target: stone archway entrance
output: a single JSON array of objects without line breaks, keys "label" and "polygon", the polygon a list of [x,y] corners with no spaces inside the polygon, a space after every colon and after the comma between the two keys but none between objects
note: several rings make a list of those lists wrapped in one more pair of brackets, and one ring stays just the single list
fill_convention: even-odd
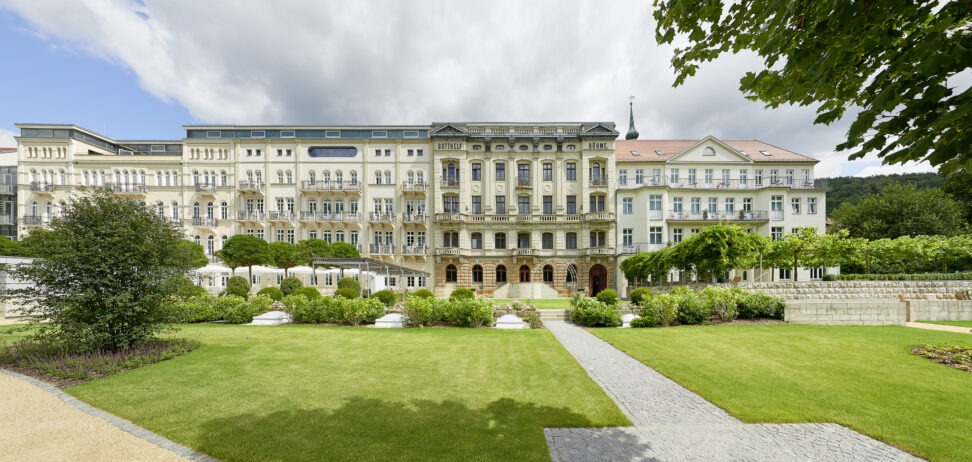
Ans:
[{"label": "stone archway entrance", "polygon": [[596,264],[591,267],[589,274],[589,290],[590,296],[594,296],[607,287],[607,270],[601,264]]}]

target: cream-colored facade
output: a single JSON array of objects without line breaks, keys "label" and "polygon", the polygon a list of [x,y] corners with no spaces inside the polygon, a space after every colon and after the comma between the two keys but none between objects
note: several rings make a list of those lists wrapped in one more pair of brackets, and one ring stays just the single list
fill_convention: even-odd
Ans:
[{"label": "cream-colored facade", "polygon": [[[676,243],[705,226],[720,222],[738,223],[766,235],[781,235],[803,225],[825,229],[825,191],[814,178],[815,160],[756,140],[619,141],[614,123],[438,123],[416,126],[186,126],[183,140],[115,140],[74,125],[19,124],[17,198],[19,235],[47,224],[74,190],[104,187],[147,204],[164,217],[182,225],[188,238],[201,244],[209,256],[219,249],[227,238],[241,232],[273,242],[315,238],[352,243],[365,256],[430,274],[430,278],[413,276],[394,281],[394,289],[428,288],[443,296],[460,286],[497,297],[550,297],[615,288],[624,293],[628,286],[617,266],[628,255]],[[750,270],[738,276],[748,279],[777,280],[786,273]]]}]

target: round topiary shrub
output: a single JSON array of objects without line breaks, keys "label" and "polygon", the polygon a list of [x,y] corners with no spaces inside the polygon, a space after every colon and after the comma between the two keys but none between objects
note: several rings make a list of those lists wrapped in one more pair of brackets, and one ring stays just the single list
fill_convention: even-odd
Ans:
[{"label": "round topiary shrub", "polygon": [[234,295],[246,298],[248,297],[251,287],[249,281],[245,278],[241,276],[235,276],[227,279],[226,292],[227,295]]},{"label": "round topiary shrub", "polygon": [[356,278],[350,277],[343,277],[338,280],[337,285],[338,288],[351,288],[360,294],[361,288],[360,282]]},{"label": "round topiary shrub", "polygon": [[314,300],[322,297],[321,293],[316,288],[312,287],[303,287],[294,291],[292,295],[302,295],[309,300]]},{"label": "round topiary shrub", "polygon": [[385,289],[385,290],[378,291],[372,294],[370,298],[375,298],[382,302],[385,307],[392,306],[395,302],[395,295],[389,290]]},{"label": "round topiary shrub", "polygon": [[419,289],[415,291],[410,294],[415,297],[426,298],[434,298],[434,294],[429,290],[427,289]]},{"label": "round topiary shrub", "polygon": [[612,306],[617,305],[619,298],[618,294],[615,290],[611,289],[606,289],[599,292],[596,296],[597,300],[607,305]]},{"label": "round topiary shrub", "polygon": [[297,290],[303,287],[303,282],[299,278],[291,276],[283,279],[280,285],[280,289],[284,296],[291,295]]},{"label": "round topiary shrub", "polygon": [[340,288],[334,291],[334,295],[337,297],[342,297],[348,299],[354,299],[358,298],[358,291],[354,290],[353,288],[349,288],[345,287],[346,288]]},{"label": "round topiary shrub", "polygon": [[257,293],[257,295],[265,295],[269,297],[274,301],[278,301],[282,300],[284,296],[284,292],[280,288],[274,287],[267,287],[260,289]]},{"label": "round topiary shrub", "polygon": [[467,300],[475,298],[475,294],[471,289],[467,288],[460,288],[462,287],[454,289],[450,296],[450,300]]},{"label": "round topiary shrub", "polygon": [[649,288],[645,287],[633,289],[629,295],[630,300],[635,306],[640,305],[644,301],[654,296],[653,292]]}]

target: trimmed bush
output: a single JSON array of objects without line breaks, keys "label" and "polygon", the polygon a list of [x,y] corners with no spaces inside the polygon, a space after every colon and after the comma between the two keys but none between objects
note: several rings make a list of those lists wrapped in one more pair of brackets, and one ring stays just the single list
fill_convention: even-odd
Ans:
[{"label": "trimmed bush", "polygon": [[344,288],[340,288],[336,290],[334,294],[336,297],[340,297],[348,299],[354,299],[358,298],[359,292],[351,288],[346,287]]},{"label": "trimmed bush", "polygon": [[403,305],[403,313],[408,319],[409,325],[416,326],[429,326],[441,321],[437,315],[436,305],[437,301],[432,297],[413,296],[407,297]]},{"label": "trimmed bush", "polygon": [[394,293],[387,289],[379,291],[372,294],[371,297],[380,300],[385,307],[394,305],[396,298]]},{"label": "trimmed bush", "polygon": [[707,323],[712,313],[702,302],[698,293],[688,288],[681,287],[672,290],[670,294],[675,296],[677,301],[677,324],[691,325]]},{"label": "trimmed bush", "polygon": [[225,292],[228,295],[233,295],[240,296],[244,298],[248,298],[251,287],[250,283],[245,277],[239,276],[235,276],[228,279]]},{"label": "trimmed bush", "polygon": [[321,293],[314,287],[308,287],[310,286],[300,288],[294,291],[292,295],[301,295],[310,300],[314,300],[322,297]]},{"label": "trimmed bush", "polygon": [[619,299],[619,295],[615,290],[611,289],[606,289],[599,292],[596,296],[597,300],[607,305],[612,306],[617,305]]},{"label": "trimmed bush", "polygon": [[467,327],[476,328],[484,326],[490,327],[493,320],[493,314],[495,307],[491,301],[484,299],[464,299],[460,298],[441,302],[447,306],[446,311],[446,319],[451,323],[459,327]]},{"label": "trimmed bush", "polygon": [[261,289],[257,293],[257,295],[264,295],[270,298],[275,301],[279,301],[283,299],[285,294],[280,288],[274,287],[266,287]]},{"label": "trimmed bush", "polygon": [[415,297],[426,298],[434,298],[434,295],[430,290],[426,289],[419,289],[415,291],[410,294]]},{"label": "trimmed bush", "polygon": [[734,320],[738,315],[738,303],[734,293],[730,290],[709,286],[704,289],[701,293],[702,305],[708,311],[716,314],[724,322],[729,322]]},{"label": "trimmed bush", "polygon": [[467,288],[460,288],[455,289],[450,295],[450,300],[466,300],[475,298],[475,293],[471,289]]},{"label": "trimmed bush", "polygon": [[743,292],[737,295],[739,316],[746,319],[764,318],[783,319],[784,315],[785,303],[784,299],[766,294],[761,292]]},{"label": "trimmed bush", "polygon": [[253,317],[267,312],[272,300],[268,297],[264,295],[257,295],[250,300],[229,309],[225,316],[226,321],[233,324],[244,324],[252,322]]},{"label": "trimmed bush", "polygon": [[356,278],[348,277],[343,277],[338,280],[337,285],[338,289],[350,289],[354,290],[356,294],[355,297],[359,296],[361,292],[361,288],[360,283]]},{"label": "trimmed bush", "polygon": [[611,306],[593,298],[583,297],[578,294],[572,299],[571,304],[573,307],[572,319],[575,324],[591,327],[616,327],[621,325],[620,312],[617,306]]},{"label": "trimmed bush", "polygon": [[631,291],[629,295],[630,300],[635,306],[641,305],[642,301],[649,299],[654,296],[653,292],[649,288],[645,287],[640,287],[642,288],[637,288]]},{"label": "trimmed bush", "polygon": [[684,295],[676,293],[671,293],[656,296],[645,302],[642,306],[641,317],[631,322],[632,327],[644,327],[671,326],[678,322],[680,303]]},{"label": "trimmed bush", "polygon": [[280,289],[284,296],[293,294],[297,290],[303,287],[303,282],[299,278],[291,276],[283,279],[280,284]]},{"label": "trimmed bush", "polygon": [[281,300],[284,305],[285,311],[292,314],[296,311],[305,310],[310,307],[310,301],[302,295],[293,294],[285,297]]}]

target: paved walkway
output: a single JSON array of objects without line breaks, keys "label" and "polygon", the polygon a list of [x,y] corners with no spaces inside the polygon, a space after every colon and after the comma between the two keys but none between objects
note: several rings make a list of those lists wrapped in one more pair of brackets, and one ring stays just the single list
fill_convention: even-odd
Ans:
[{"label": "paved walkway", "polygon": [[209,457],[166,439],[124,420],[94,408],[50,385],[23,375],[0,369],[0,453],[0,460],[23,461],[37,460],[66,461],[148,461],[213,460]]},{"label": "paved walkway", "polygon": [[906,322],[904,326],[908,327],[924,329],[968,334],[972,333],[972,328],[968,327],[936,324],[916,322]]},{"label": "paved walkway", "polygon": [[564,322],[550,321],[544,324],[634,423],[634,427],[610,428],[552,428],[544,429],[552,461],[737,461],[909,461],[920,460],[907,453],[836,424],[744,424],[712,404],[579,327]]}]

